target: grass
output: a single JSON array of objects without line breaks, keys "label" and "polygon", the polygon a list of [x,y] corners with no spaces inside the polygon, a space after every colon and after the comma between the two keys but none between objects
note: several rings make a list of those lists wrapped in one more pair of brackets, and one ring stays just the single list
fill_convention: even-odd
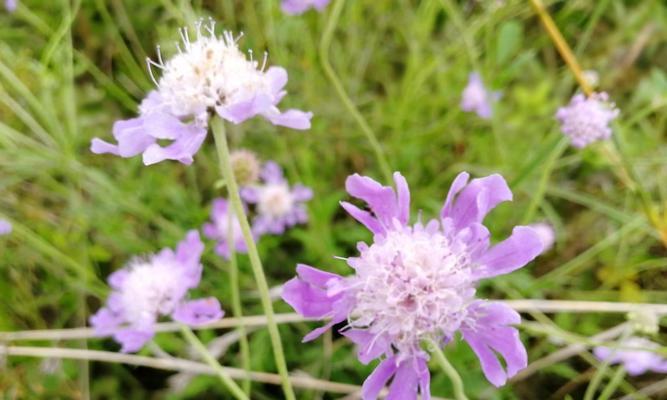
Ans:
[{"label": "grass", "polygon": [[[336,92],[329,75],[333,71],[356,110],[374,134],[390,169],[403,172],[412,188],[413,208],[431,217],[437,213],[453,177],[463,169],[477,176],[499,171],[508,179],[515,194],[514,205],[503,204],[489,216],[488,225],[499,240],[521,222],[550,221],[557,229],[557,246],[522,270],[484,285],[479,291],[491,298],[540,298],[667,303],[666,252],[659,233],[647,216],[610,144],[600,143],[583,150],[563,146],[553,112],[568,101],[577,86],[527,1],[382,0],[372,1],[335,1],[323,12],[288,18],[280,12],[278,1],[124,0],[53,1],[23,0],[15,14],[0,13],[0,213],[14,223],[14,233],[0,239],[0,331],[82,327],[107,294],[105,278],[133,256],[176,244],[188,229],[200,227],[208,218],[211,200],[220,194],[215,146],[210,136],[190,168],[169,161],[145,168],[140,160],[93,155],[88,149],[91,137],[109,137],[113,121],[134,115],[138,102],[153,86],[144,66],[145,55],[154,57],[157,43],[167,55],[173,53],[178,28],[211,15],[221,26],[245,33],[241,46],[258,54],[267,49],[270,64],[285,66],[290,75],[285,105],[314,111],[313,128],[305,133],[277,128],[258,119],[229,129],[230,146],[248,148],[283,165],[290,180],[312,187],[316,196],[309,204],[310,223],[279,237],[265,237],[258,247],[271,287],[292,278],[297,261],[347,275],[346,264],[331,257],[354,255],[356,241],[370,240],[369,234],[341,210],[345,178],[356,171],[384,181],[385,172],[366,130]],[[667,50],[667,9],[661,1],[571,1],[546,1],[557,26],[574,49],[582,67],[599,73],[599,89],[608,91],[622,112],[614,131],[659,216],[665,214],[667,158]],[[224,388],[212,377],[198,376],[180,391],[169,390],[169,371],[94,362],[88,371],[80,361],[64,361],[54,373],[46,374],[41,359],[10,358],[0,378],[0,389],[10,398],[115,398],[120,391],[128,399],[163,398],[174,399],[224,397]],[[589,380],[577,379],[598,363],[589,355],[569,358],[499,390],[491,390],[470,348],[461,343],[446,348],[446,357],[460,373],[469,398],[545,398],[554,393],[582,398]],[[357,361],[350,343],[333,334],[310,344],[299,343],[313,323],[280,325],[289,370],[333,381],[360,385],[375,365],[363,366]],[[625,321],[620,314],[525,315],[550,330],[521,329],[531,362],[554,352],[565,342],[581,340]],[[478,70],[492,89],[503,91],[493,119],[487,122],[459,109],[460,94],[472,69]],[[218,297],[228,313],[232,306],[227,264],[214,255],[209,242],[200,294]],[[261,329],[249,333],[250,369],[275,372],[267,330]],[[238,257],[244,315],[262,314],[248,258]],[[617,394],[634,392],[662,379],[658,374],[620,378]],[[328,46],[330,69],[324,68],[320,44],[335,5],[342,7]],[[183,340],[165,332],[155,340],[162,350],[187,358]],[[432,394],[452,397],[452,386],[432,362]],[[114,351],[119,347],[110,340],[91,340],[84,343],[40,343]],[[280,398],[279,386],[253,382],[253,399]],[[224,366],[242,366],[237,342],[220,358]],[[334,398],[331,394],[312,389],[296,392],[299,399]],[[211,330],[200,336],[206,343],[230,330]],[[616,369],[611,367],[598,388],[603,392]],[[276,312],[291,312],[286,304],[276,301]],[[553,340],[554,328],[565,337]],[[663,335],[653,339],[667,344]]]}]

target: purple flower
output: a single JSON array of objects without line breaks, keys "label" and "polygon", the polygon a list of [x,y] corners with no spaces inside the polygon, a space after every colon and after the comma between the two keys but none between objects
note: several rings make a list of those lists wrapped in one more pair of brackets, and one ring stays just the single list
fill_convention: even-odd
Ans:
[{"label": "purple flower", "polygon": [[5,0],[5,9],[10,12],[14,12],[17,8],[17,0]]},{"label": "purple flower", "polygon": [[619,115],[619,111],[613,103],[608,102],[608,94],[603,92],[601,93],[594,93],[588,97],[577,93],[566,107],[562,107],[557,111],[556,116],[560,123],[562,132],[566,135],[570,137],[571,143],[574,147],[582,148],[593,142],[607,139],[611,137],[612,131],[609,126],[610,122]]},{"label": "purple flower", "polygon": [[[158,48],[158,62],[149,61],[149,71],[153,77],[151,65],[163,71],[159,81],[154,79],[157,87],[142,103],[139,117],[118,122],[114,125],[113,134],[118,144],[113,145],[96,138],[91,142],[91,150],[95,153],[110,153],[129,158],[143,152],[144,163],[148,165],[169,159],[189,164],[204,140],[210,115],[216,113],[225,120],[238,124],[255,116],[261,115],[275,125],[280,125],[296,129],[309,129],[312,113],[292,109],[282,112],[276,107],[286,93],[284,89],[288,79],[286,70],[280,67],[271,67],[265,70],[265,59],[262,64],[241,52],[237,45],[237,41],[230,32],[224,32],[222,36],[216,36],[213,20],[205,25],[200,20],[196,26],[196,39],[192,42],[186,28],[181,31],[183,46],[175,56],[164,62]],[[158,140],[172,141],[168,146],[163,147],[158,144]]]},{"label": "purple flower", "polygon": [[652,371],[660,373],[667,373],[667,360],[655,352],[661,348],[659,344],[652,342],[647,339],[639,337],[630,337],[620,342],[618,350],[607,347],[596,347],[593,352],[598,359],[614,364],[621,363],[630,376],[640,375],[648,371]]},{"label": "purple flower", "polygon": [[13,228],[11,223],[9,221],[2,219],[0,219],[0,235],[7,235],[11,233]]},{"label": "purple flower", "polygon": [[[475,299],[475,291],[479,280],[508,273],[522,267],[542,252],[542,243],[537,233],[529,227],[517,226],[509,238],[490,247],[489,232],[482,222],[486,214],[498,204],[512,199],[512,194],[503,178],[499,174],[469,181],[468,173],[461,173],[454,181],[438,218],[422,223],[409,224],[410,193],[404,177],[398,172],[394,174],[396,190],[357,174],[347,177],[346,188],[349,194],[366,202],[368,211],[346,202],[342,203],[343,208],[374,234],[373,244],[358,243],[360,256],[346,259],[355,273],[347,278],[303,265],[297,267],[298,276],[285,284],[282,296],[300,315],[312,318],[331,319],[328,323],[308,334],[303,341],[312,340],[337,323],[348,321],[342,333],[358,346],[358,359],[365,364],[376,358],[383,360],[363,384],[363,399],[375,399],[383,386],[393,377],[388,399],[416,399],[419,391],[424,399],[429,399],[428,355],[420,346],[425,338],[444,344],[451,341],[458,331],[478,356],[487,379],[497,387],[527,365],[527,354],[513,325],[520,322],[519,314],[501,303]],[[498,360],[499,355],[505,359],[505,368]]]},{"label": "purple flower", "polygon": [[544,222],[537,223],[531,224],[528,226],[533,229],[538,235],[542,241],[544,250],[545,253],[552,248],[555,242],[556,238],[556,234],[552,225]]},{"label": "purple flower", "polygon": [[[247,253],[247,249],[238,218],[234,217],[230,218],[228,201],[223,198],[214,199],[211,216],[211,223],[204,224],[203,231],[205,236],[212,240],[216,240],[218,243],[215,249],[217,254],[227,259],[230,257],[229,242],[231,240],[237,252],[242,253]],[[232,224],[231,229],[233,237],[229,238],[230,223]]]},{"label": "purple flower", "polygon": [[469,74],[469,80],[467,85],[464,89],[462,94],[461,105],[462,110],[468,112],[474,112],[481,118],[486,119],[490,119],[492,115],[492,103],[498,100],[501,95],[497,92],[488,92],[483,83],[479,74],[475,72]]},{"label": "purple flower", "polygon": [[299,15],[311,8],[314,8],[321,12],[329,4],[330,0],[282,0],[281,7],[284,13],[290,15]]},{"label": "purple flower", "polygon": [[90,318],[90,322],[100,336],[113,335],[114,339],[122,345],[121,352],[135,352],[141,349],[145,343],[153,337],[155,332],[154,326],[160,316],[169,316],[176,321],[194,326],[220,319],[224,314],[217,299],[209,298],[194,300],[186,300],[188,290],[198,287],[203,269],[199,259],[205,247],[199,237],[198,232],[193,230],[188,233],[184,240],[180,242],[176,250],[166,249],[145,259],[135,259],[124,268],[115,272],[109,276],[108,281],[112,289],[105,306]]},{"label": "purple flower", "polygon": [[247,203],[255,204],[257,214],[253,221],[253,231],[255,235],[272,234],[282,234],[286,228],[299,224],[307,222],[308,218],[307,211],[304,203],[312,198],[312,190],[302,185],[294,185],[291,189],[279,165],[270,161],[265,163],[261,174],[262,184],[244,187],[241,191],[241,195]]}]

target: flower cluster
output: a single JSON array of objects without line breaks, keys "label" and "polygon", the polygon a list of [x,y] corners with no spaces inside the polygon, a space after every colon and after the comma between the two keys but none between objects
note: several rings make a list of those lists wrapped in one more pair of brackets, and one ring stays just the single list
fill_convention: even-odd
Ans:
[{"label": "flower cluster", "polygon": [[6,235],[11,233],[13,229],[13,228],[12,224],[8,221],[3,219],[0,219],[0,235]]},{"label": "flower cluster", "polygon": [[90,318],[90,322],[98,334],[103,336],[112,335],[116,341],[122,345],[121,352],[136,352],[155,335],[155,324],[161,316],[169,316],[173,319],[185,324],[196,326],[222,318],[223,312],[217,299],[211,297],[195,300],[187,300],[188,290],[198,287],[203,269],[199,259],[205,247],[196,231],[190,231],[174,251],[167,248],[156,254],[146,258],[138,258],[132,261],[124,268],[115,272],[107,280],[112,289],[105,306]]},{"label": "flower cluster", "polygon": [[281,7],[284,13],[291,15],[299,15],[307,11],[308,9],[313,8],[321,12],[328,5],[331,0],[282,0]]},{"label": "flower cluster", "polygon": [[500,93],[496,92],[489,92],[485,87],[479,74],[475,72],[469,74],[469,80],[467,85],[463,90],[461,102],[461,110],[468,112],[475,112],[481,119],[490,119],[492,116],[492,104],[500,98]]},{"label": "flower cluster", "polygon": [[[282,234],[288,228],[297,224],[306,223],[308,219],[307,211],[304,203],[312,198],[312,190],[302,185],[294,185],[291,189],[283,174],[282,170],[277,163],[270,161],[265,163],[260,174],[261,182],[245,186],[241,190],[242,199],[249,205],[255,205],[255,216],[252,221],[252,233],[255,240],[266,234]],[[230,243],[234,246],[235,252],[246,253],[247,249],[242,233],[240,223],[230,210],[227,200],[219,198],[214,200],[211,215],[211,222],[204,225],[203,230],[205,235],[209,238],[217,241],[216,253],[225,258],[230,258]]]},{"label": "flower cluster", "polygon": [[635,376],[651,371],[662,373],[667,373],[667,359],[655,353],[662,347],[660,345],[645,338],[635,336],[625,339],[618,343],[619,348],[616,349],[602,346],[594,348],[594,354],[599,360],[614,364],[622,364],[628,374]]},{"label": "flower cluster", "polygon": [[[186,28],[181,29],[182,45],[177,54],[164,63],[158,47],[158,62],[149,61],[149,72],[154,66],[162,71],[161,77],[155,81],[158,88],[147,95],[140,107],[139,117],[116,122],[112,133],[118,144],[112,144],[95,137],[91,144],[91,151],[98,154],[109,153],[124,157],[131,157],[142,153],[144,164],[149,165],[165,160],[175,160],[185,164],[192,164],[192,158],[204,141],[209,117],[214,113],[226,120],[238,124],[260,114],[272,123],[296,129],[309,129],[312,113],[291,109],[281,113],[277,106],[286,93],[284,89],[288,79],[286,70],[280,67],[265,68],[266,57],[262,64],[241,52],[233,35],[227,31],[221,36],[216,35],[214,21],[205,24],[200,20],[196,27],[196,39],[192,41]],[[159,144],[161,140],[171,141],[166,147]]]},{"label": "flower cluster", "polygon": [[[512,194],[502,176],[494,175],[470,181],[467,173],[460,174],[454,181],[437,219],[409,224],[410,193],[403,175],[394,173],[396,190],[381,185],[372,179],[354,174],[347,179],[346,188],[349,194],[366,202],[371,211],[364,210],[350,203],[342,202],[343,209],[374,233],[373,244],[358,243],[359,256],[347,259],[347,264],[355,270],[353,275],[345,277],[303,265],[297,267],[298,276],[284,284],[282,298],[304,317],[330,319],[326,325],[309,333],[303,340],[312,340],[337,323],[348,321],[341,332],[358,346],[358,359],[365,364],[376,358],[383,359],[363,385],[363,399],[374,399],[393,376],[389,398],[416,399],[418,391],[425,398],[429,398],[429,373],[426,363],[428,355],[420,345],[426,338],[442,344],[452,341],[458,331],[478,356],[484,373],[492,384],[499,386],[527,365],[526,352],[513,325],[520,322],[519,314],[501,303],[475,299],[476,286],[480,280],[507,273],[522,267],[543,251],[542,241],[533,229],[521,226],[515,227],[511,236],[502,242],[490,247],[488,230],[482,223],[484,216],[498,204],[512,199]],[[506,360],[504,368],[497,358],[498,354]]]},{"label": "flower cluster", "polygon": [[573,146],[579,148],[583,148],[593,142],[611,138],[612,131],[608,124],[618,116],[619,111],[614,104],[609,102],[607,93],[603,93],[595,93],[588,97],[581,94],[576,94],[567,106],[561,108],[557,111],[556,116],[560,123],[562,132],[569,137]]},{"label": "flower cluster", "polygon": [[17,8],[18,5],[17,0],[5,0],[5,9],[10,12],[14,12]]}]

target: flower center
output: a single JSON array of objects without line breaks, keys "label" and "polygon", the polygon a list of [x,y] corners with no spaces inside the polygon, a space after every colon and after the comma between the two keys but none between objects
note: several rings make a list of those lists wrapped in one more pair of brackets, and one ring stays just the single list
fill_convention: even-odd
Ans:
[{"label": "flower center", "polygon": [[465,310],[475,291],[470,272],[471,265],[465,245],[439,232],[429,233],[420,228],[409,228],[403,231],[392,231],[361,253],[361,257],[350,261],[356,272],[349,282],[356,294],[356,305],[350,315],[350,326],[366,330],[376,335],[388,334],[398,352],[410,353],[418,350],[420,341],[426,337],[434,337],[438,335],[452,335],[459,327],[466,315]]},{"label": "flower center", "polygon": [[154,324],[159,314],[168,314],[172,312],[185,293],[185,288],[181,281],[182,276],[173,266],[163,265],[148,261],[131,266],[129,274],[124,281],[120,296],[120,300],[122,304],[126,321],[132,326],[139,329]]},{"label": "flower center", "polygon": [[260,68],[257,61],[248,58],[238,49],[236,41],[230,32],[225,32],[222,37],[217,37],[212,23],[205,26],[197,25],[197,39],[191,43],[186,30],[182,31],[184,48],[163,65],[154,64],[164,70],[158,84],[160,94],[174,115],[181,116],[193,115],[198,116],[216,106],[223,106],[249,99],[256,92],[269,92],[269,86],[264,73]]},{"label": "flower center", "polygon": [[272,217],[281,217],[288,213],[293,208],[294,201],[287,185],[285,184],[271,184],[263,188],[260,194],[258,205],[259,214],[268,215]]}]

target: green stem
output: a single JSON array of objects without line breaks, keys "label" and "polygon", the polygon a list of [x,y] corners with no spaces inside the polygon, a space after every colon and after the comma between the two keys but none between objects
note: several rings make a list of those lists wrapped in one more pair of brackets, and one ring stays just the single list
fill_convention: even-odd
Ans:
[{"label": "green stem", "polygon": [[455,400],[467,400],[464,389],[464,385],[460,376],[456,370],[447,359],[441,349],[440,346],[431,339],[427,339],[426,341],[429,352],[434,355],[436,360],[442,369],[452,382],[454,393]]},{"label": "green stem", "polygon": [[[238,265],[235,250],[234,230],[233,232],[235,214],[232,210],[228,209],[228,226],[227,239],[229,250],[229,276],[231,289],[232,307],[233,313],[235,317],[239,318],[243,317],[241,300],[240,295],[240,290]],[[250,367],[249,347],[245,325],[241,322],[236,329],[239,335],[239,340],[241,356],[241,363],[244,370],[249,371]],[[250,394],[251,386],[251,382],[249,378],[243,380],[243,389],[246,394]]]},{"label": "green stem", "polygon": [[282,382],[283,391],[287,400],[296,400],[289,377],[279,330],[275,318],[266,278],[258,252],[239,193],[238,187],[232,169],[226,135],[223,121],[216,117],[211,120],[211,126],[218,154],[220,167],[223,177],[227,184],[230,202],[239,222],[244,239],[248,249],[248,255],[261,299],[262,306],[267,319],[267,324],[276,366]]},{"label": "green stem", "polygon": [[611,396],[614,393],[621,383],[624,377],[626,372],[622,365],[618,366],[615,372],[610,381],[601,394],[598,398],[598,400],[608,400]]},{"label": "green stem", "polygon": [[544,168],[536,191],[532,198],[523,220],[523,225],[532,222],[539,205],[544,197],[550,177],[554,169],[555,163],[569,145],[567,137],[562,136],[553,148],[544,165]]},{"label": "green stem", "polygon": [[213,357],[205,346],[193,332],[190,328],[185,325],[181,325],[181,332],[185,338],[200,355],[207,364],[215,370],[216,374],[220,379],[224,386],[233,394],[236,399],[243,400],[249,400],[249,398],[233,380],[228,375],[218,361]]},{"label": "green stem", "polygon": [[381,146],[374,132],[352,101],[343,86],[330,63],[329,52],[334,32],[339,20],[345,0],[336,0],[321,40],[319,51],[320,61],[326,75],[331,82],[337,94],[345,107],[355,120],[367,138],[375,154],[378,163],[387,183],[392,182],[392,176],[391,169]]},{"label": "green stem", "polygon": [[468,56],[469,61],[475,71],[482,73],[481,67],[478,59],[477,50],[474,44],[475,43],[473,39],[469,34],[467,28],[467,24],[458,7],[452,0],[440,0],[441,3],[445,11],[451,19],[454,25],[459,32]]}]

